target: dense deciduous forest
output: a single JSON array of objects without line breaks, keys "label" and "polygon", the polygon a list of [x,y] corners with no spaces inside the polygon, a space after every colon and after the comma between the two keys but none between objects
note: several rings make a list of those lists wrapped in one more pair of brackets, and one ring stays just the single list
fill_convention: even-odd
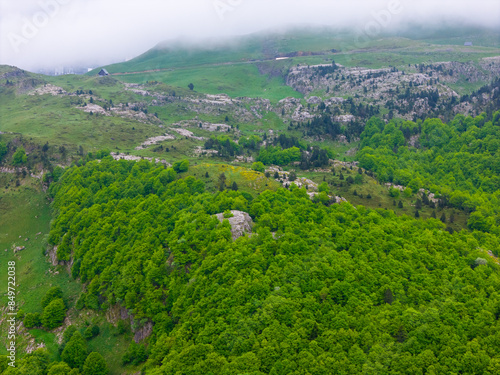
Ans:
[{"label": "dense deciduous forest", "polygon": [[[469,220],[470,230],[449,234],[439,219],[417,220],[382,209],[372,210],[346,203],[330,205],[312,202],[305,189],[292,188],[267,191],[255,198],[237,191],[224,191],[213,195],[206,192],[202,181],[180,175],[173,169],[148,162],[115,161],[101,153],[102,160],[71,167],[50,190],[57,215],[50,233],[50,245],[57,245],[58,259],[71,262],[71,274],[86,284],[86,292],[80,296],[76,307],[103,311],[116,304],[124,305],[133,316],[134,330],[153,322],[153,333],[144,344],[132,344],[124,361],[140,358],[147,374],[285,374],[432,373],[495,374],[500,372],[500,324],[500,280],[494,258],[500,248],[496,223],[484,228]],[[495,220],[498,193],[487,189],[488,181],[496,176],[499,112],[491,119],[458,117],[448,126],[435,119],[419,123],[371,120],[363,133],[360,160],[364,168],[374,170],[382,181],[393,181],[417,188],[426,187],[448,197],[446,204],[455,204],[464,194],[463,206],[486,217],[486,222]],[[233,241],[228,220],[221,222],[213,215],[230,210],[248,211],[255,223],[251,234]],[[422,149],[409,148],[407,134],[419,135]],[[453,169],[455,178],[451,179],[447,172]]]},{"label": "dense deciduous forest", "polygon": [[[376,172],[380,182],[392,182],[409,187],[415,192],[423,188],[428,189],[441,199],[441,204],[456,208],[471,213],[468,224],[469,228],[499,235],[500,213],[499,189],[500,185],[500,156],[498,152],[500,145],[500,111],[489,115],[483,114],[474,118],[458,115],[448,125],[437,119],[428,119],[422,122],[400,121],[393,120],[387,124],[376,118],[370,119],[361,135],[361,150],[358,155],[362,167]],[[416,141],[421,147],[411,147]]]}]

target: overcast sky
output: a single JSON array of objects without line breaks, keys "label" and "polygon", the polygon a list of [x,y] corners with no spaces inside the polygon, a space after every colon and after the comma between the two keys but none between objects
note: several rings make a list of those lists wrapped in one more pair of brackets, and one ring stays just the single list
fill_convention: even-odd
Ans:
[{"label": "overcast sky", "polygon": [[499,26],[500,14],[500,0],[494,0],[325,0],[97,0],[0,0],[0,64],[9,64],[32,70],[43,67],[67,66],[79,63],[87,65],[103,64],[120,61],[137,56],[162,41],[182,37],[197,39],[212,37],[216,38],[246,34],[266,29],[298,24],[352,26],[359,29],[375,27],[372,22],[387,23],[389,27],[415,20],[430,21],[436,23],[448,20],[458,20],[490,26]]}]

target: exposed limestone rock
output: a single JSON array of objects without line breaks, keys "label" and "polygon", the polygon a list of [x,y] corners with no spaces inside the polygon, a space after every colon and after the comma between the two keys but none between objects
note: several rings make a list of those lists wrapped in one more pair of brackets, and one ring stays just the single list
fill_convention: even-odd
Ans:
[{"label": "exposed limestone rock", "polygon": [[495,256],[491,250],[487,250],[488,255],[491,257],[496,264],[500,265],[500,261],[499,261],[498,257]]},{"label": "exposed limestone rock", "polygon": [[125,118],[132,119],[142,123],[150,123],[160,125],[164,123],[153,114],[147,114],[143,112],[147,107],[145,103],[131,103],[127,106],[121,103],[117,105],[110,108],[111,113],[120,117]]},{"label": "exposed limestone rock", "polygon": [[[135,161],[146,160],[153,161],[153,158],[149,157],[142,157],[133,155],[129,155],[121,153],[115,153],[111,152],[110,154],[113,158],[114,160],[118,160],[122,159],[130,161]],[[160,159],[155,159],[155,161],[164,164],[168,166],[171,166],[171,164],[167,162],[163,159],[159,160]]]},{"label": "exposed limestone rock", "polygon": [[[231,212],[233,216],[227,219],[231,226],[232,237],[233,241],[242,236],[246,233],[250,234],[253,225],[253,221],[248,213],[236,210],[232,210]],[[223,212],[216,215],[219,221],[221,222],[225,219]]]},{"label": "exposed limestone rock", "polygon": [[[206,97],[206,99],[198,99],[198,102],[203,103],[205,103],[217,105],[229,105],[233,104],[233,101],[228,95],[224,94],[212,95],[208,94],[204,97]],[[235,101],[238,102],[240,101]]]},{"label": "exposed limestone rock", "polygon": [[166,134],[162,136],[160,136],[152,137],[148,139],[139,146],[136,147],[135,150],[139,150],[144,149],[152,145],[156,145],[157,143],[162,142],[168,140],[172,140],[176,138],[172,135]]},{"label": "exposed limestone rock", "polygon": [[[69,261],[58,260],[57,253],[58,246],[55,246],[51,248],[49,247],[48,251],[46,252],[46,256],[48,256],[52,265],[55,266],[60,266],[65,267],[68,273],[71,274],[71,268],[74,262],[74,260],[72,256]],[[51,271],[50,269],[49,272]]]},{"label": "exposed limestone rock", "polygon": [[423,189],[419,189],[419,192],[418,192],[422,197],[424,193],[427,195],[428,200],[433,202],[436,204],[437,204],[439,200],[435,197],[435,194],[430,192],[429,190]]},{"label": "exposed limestone rock", "polygon": [[253,157],[251,156],[235,156],[235,161],[234,159],[233,163],[237,163],[241,162],[246,163],[253,163],[255,161]]},{"label": "exposed limestone rock", "polygon": [[406,188],[405,186],[389,183],[385,183],[385,185],[389,188],[387,189],[394,188],[400,190],[402,193]]},{"label": "exposed limestone rock", "polygon": [[28,343],[25,350],[27,354],[29,354],[39,349],[47,347],[45,345],[45,343],[37,343],[35,339],[36,338],[31,338]]},{"label": "exposed limestone rock", "polygon": [[315,117],[315,116],[308,112],[303,106],[299,104],[295,109],[295,110],[292,116],[292,120],[294,121],[305,122]]},{"label": "exposed limestone rock", "polygon": [[318,104],[322,102],[322,99],[316,96],[312,96],[307,99],[306,98],[307,103],[314,104]]},{"label": "exposed limestone rock", "polygon": [[16,253],[25,249],[25,246],[16,246],[13,251],[15,252],[13,253]]},{"label": "exposed limestone rock", "polygon": [[[338,106],[344,99],[339,102],[340,97],[348,97],[357,105],[368,100],[372,106],[386,106],[390,100],[394,106],[394,116],[410,120],[428,114],[436,105],[425,92],[438,92],[438,105],[445,104],[455,96],[452,112],[467,115],[475,115],[476,108],[468,102],[460,103],[460,95],[447,85],[464,80],[471,83],[490,82],[500,76],[500,56],[481,59],[478,63],[468,62],[439,62],[427,64],[410,64],[400,69],[395,68],[369,69],[361,67],[342,67],[337,64],[338,69],[325,74],[318,66],[304,65],[290,68],[289,73],[286,77],[286,84],[305,95],[308,106],[307,114],[315,116],[323,112],[315,106],[322,100],[335,116],[344,115],[350,115],[349,110]],[[307,116],[302,115],[303,110],[297,105],[291,120],[302,122],[308,121]],[[279,102],[279,109],[284,110],[283,115],[289,114],[290,102]],[[490,100],[493,93],[483,93],[483,102]],[[318,97],[311,94],[324,91],[326,95]],[[333,94],[337,96],[334,101],[326,97]],[[343,122],[342,118],[335,121]],[[346,122],[352,121],[348,118]],[[410,99],[414,95],[418,96]]]},{"label": "exposed limestone rock", "polygon": [[[265,171],[273,175],[277,172],[279,176],[275,180],[280,183],[287,189],[293,183],[299,188],[306,187],[308,191],[307,194],[312,199],[319,194],[318,189],[318,184],[317,184],[311,180],[304,177],[296,177],[296,179],[290,182],[290,172],[282,170],[280,167],[270,167]],[[333,195],[329,195],[333,203],[347,202],[347,200],[340,196]],[[327,173],[331,170],[321,169],[315,169],[314,172]],[[345,164],[345,162],[339,162]]]},{"label": "exposed limestone rock", "polygon": [[220,152],[216,150],[207,149],[203,149],[201,146],[197,146],[194,150],[194,154],[197,155],[208,155],[212,154],[216,155]]},{"label": "exposed limestone rock", "polygon": [[49,94],[53,96],[64,95],[68,93],[60,87],[52,85],[53,84],[44,84],[46,85],[37,88],[27,94],[31,96],[36,95],[42,95]]},{"label": "exposed limestone rock", "polygon": [[178,133],[183,136],[194,139],[199,140],[204,140],[204,137],[200,137],[194,136],[193,132],[190,131],[186,129],[180,128],[172,128],[170,129]]},{"label": "exposed limestone rock", "polygon": [[108,322],[113,324],[117,324],[119,320],[127,320],[131,323],[131,316],[126,308],[117,304],[112,306],[106,311],[106,318]]},{"label": "exposed limestone rock", "polygon": [[144,326],[137,330],[134,334],[134,340],[137,344],[138,343],[142,341],[151,335],[153,331],[153,323],[148,321],[144,325]]},{"label": "exposed limestone rock", "polygon": [[49,256],[51,263],[53,266],[57,266],[58,264],[57,254],[57,250],[58,246],[54,246],[53,248],[48,250],[47,255],[48,256]]},{"label": "exposed limestone rock", "polygon": [[420,145],[419,141],[420,135],[418,134],[411,136],[408,142],[409,146],[414,147],[419,147]]},{"label": "exposed limestone rock", "polygon": [[95,114],[96,113],[98,113],[103,115],[110,116],[110,114],[102,107],[96,104],[90,103],[83,107],[76,107],[86,112],[90,113],[91,112]]},{"label": "exposed limestone rock", "polygon": [[307,186],[308,190],[316,191],[318,188],[318,184],[317,184],[311,180],[304,177],[296,177],[296,179],[290,182],[290,172],[284,171],[278,167],[270,167],[265,170],[272,175],[277,172],[279,177],[274,180],[281,183],[283,186],[287,187],[294,183],[297,187],[301,188]]},{"label": "exposed limestone rock", "polygon": [[153,323],[150,321],[146,322],[143,326],[137,329],[134,329],[134,323],[133,325],[134,317],[129,312],[126,308],[118,304],[117,304],[110,307],[106,312],[106,319],[109,323],[116,324],[121,320],[125,320],[132,325],[134,336],[134,342],[138,343],[142,341],[151,335],[153,331]]},{"label": "exposed limestone rock", "polygon": [[341,115],[336,117],[335,116],[335,121],[340,122],[348,122],[356,120],[354,119],[356,118],[352,115]]},{"label": "exposed limestone rock", "polygon": [[219,124],[203,123],[202,126],[202,128],[211,132],[217,131],[226,132],[230,130],[231,128],[232,127],[226,124]]},{"label": "exposed limestone rock", "polygon": [[124,83],[125,87],[125,90],[128,91],[144,96],[151,96],[151,94],[146,90],[142,89],[142,86],[138,84],[130,83]]}]

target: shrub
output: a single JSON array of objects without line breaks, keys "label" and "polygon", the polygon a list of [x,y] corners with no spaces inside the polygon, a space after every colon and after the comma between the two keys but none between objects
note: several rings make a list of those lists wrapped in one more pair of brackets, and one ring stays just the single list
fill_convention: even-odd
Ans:
[{"label": "shrub", "polygon": [[130,363],[133,365],[137,365],[142,362],[146,361],[148,357],[146,349],[144,345],[138,344],[133,341],[132,341],[127,351],[123,357],[122,358],[122,362],[124,365]]},{"label": "shrub", "polygon": [[128,333],[130,329],[130,327],[125,320],[119,320],[117,326],[117,330],[118,334],[121,334]]},{"label": "shrub", "polygon": [[0,162],[6,153],[7,155],[7,147],[5,143],[1,142],[0,143]]},{"label": "shrub", "polygon": [[265,172],[265,167],[263,163],[261,162],[254,162],[252,165],[252,170],[260,172]]},{"label": "shrub", "polygon": [[55,363],[51,364],[51,366],[47,374],[48,375],[66,375],[70,373],[71,369],[65,362],[58,362],[60,363]]},{"label": "shrub", "polygon": [[27,313],[24,318],[23,323],[26,328],[32,328],[41,326],[41,321],[40,314],[38,313]]},{"label": "shrub", "polygon": [[174,162],[173,166],[172,166],[175,172],[179,173],[183,172],[188,171],[189,167],[189,161],[187,160],[184,160],[180,161]]},{"label": "shrub", "polygon": [[75,308],[79,310],[83,309],[85,306],[85,294],[83,293],[81,293],[79,298],[76,303]]},{"label": "shrub", "polygon": [[53,300],[58,299],[62,299],[63,297],[63,293],[60,287],[55,286],[55,287],[50,288],[45,294],[41,301],[42,308],[44,308],[52,302]]},{"label": "shrub", "polygon": [[87,294],[85,298],[85,306],[90,309],[97,310],[99,309],[99,304],[98,297],[92,294]]},{"label": "shrub", "polygon": [[109,370],[108,371],[107,365],[104,359],[100,354],[96,352],[91,352],[88,356],[84,362],[82,374],[85,375],[107,375]]},{"label": "shrub", "polygon": [[396,188],[392,187],[389,190],[389,196],[393,197],[394,198],[398,198],[400,195],[400,190]]},{"label": "shrub", "polygon": [[327,182],[322,182],[318,187],[319,192],[324,192],[328,193],[329,191],[329,186]]},{"label": "shrub", "polygon": [[19,165],[23,164],[27,162],[27,157],[25,151],[25,150],[23,147],[19,147],[16,151],[13,156],[13,160],[12,161],[13,165]]},{"label": "shrub", "polygon": [[42,319],[42,323],[44,327],[50,330],[59,326],[63,323],[66,313],[66,308],[62,299],[58,298],[50,302],[46,307],[43,314]]},{"label": "shrub", "polygon": [[59,353],[60,355],[63,351],[66,345],[77,330],[75,326],[71,325],[66,328],[66,329],[63,333],[61,343],[59,347]]},{"label": "shrub", "polygon": [[87,345],[81,334],[76,330],[65,347],[61,355],[61,359],[65,362],[72,368],[80,368],[84,363],[87,356]]},{"label": "shrub", "polygon": [[94,338],[92,337],[96,337],[100,332],[100,330],[99,326],[95,325],[91,327],[90,326],[88,327],[87,328],[84,333],[84,337],[88,340]]}]

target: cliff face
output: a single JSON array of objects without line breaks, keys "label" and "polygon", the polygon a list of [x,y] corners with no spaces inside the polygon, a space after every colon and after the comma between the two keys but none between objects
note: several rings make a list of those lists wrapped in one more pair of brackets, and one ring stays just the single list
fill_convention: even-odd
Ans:
[{"label": "cliff face", "polygon": [[[250,234],[253,225],[253,221],[248,213],[240,211],[232,210],[231,212],[233,216],[227,219],[231,226],[232,237],[233,241],[242,236],[246,233]],[[219,221],[221,222],[225,219],[223,212],[216,215]]]}]

